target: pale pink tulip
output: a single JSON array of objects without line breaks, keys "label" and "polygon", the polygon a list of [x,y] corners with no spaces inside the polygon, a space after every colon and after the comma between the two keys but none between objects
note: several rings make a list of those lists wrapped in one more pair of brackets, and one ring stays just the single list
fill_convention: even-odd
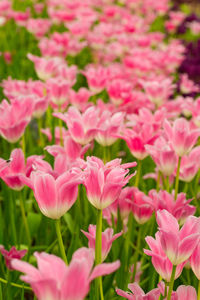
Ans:
[{"label": "pale pink tulip", "polygon": [[192,269],[194,273],[198,279],[199,281],[200,279],[200,244],[198,244],[193,253],[191,257],[190,258],[190,264]]},{"label": "pale pink tulip", "polygon": [[111,263],[107,263],[101,264],[93,268],[94,258],[93,249],[79,248],[73,255],[69,267],[58,257],[54,255],[45,253],[46,252],[40,253],[35,252],[34,255],[37,258],[38,268],[34,267],[28,263],[13,259],[10,265],[15,269],[26,274],[20,277],[24,281],[30,284],[38,300],[48,299],[49,300],[70,300],[74,299],[79,300],[84,300],[89,291],[91,281],[97,277],[109,274],[117,270],[121,263],[118,261]]},{"label": "pale pink tulip", "polygon": [[191,286],[187,286],[181,285],[177,288],[176,292],[173,293],[171,299],[174,300],[197,300],[197,294],[195,288]]}]

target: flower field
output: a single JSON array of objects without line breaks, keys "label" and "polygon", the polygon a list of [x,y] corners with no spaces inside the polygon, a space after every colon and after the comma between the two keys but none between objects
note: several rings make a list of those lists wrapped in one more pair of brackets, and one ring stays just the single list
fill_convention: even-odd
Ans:
[{"label": "flower field", "polygon": [[200,47],[200,26],[199,5],[160,0],[0,0],[0,235],[0,300],[115,300],[119,299],[140,300],[200,300]]}]

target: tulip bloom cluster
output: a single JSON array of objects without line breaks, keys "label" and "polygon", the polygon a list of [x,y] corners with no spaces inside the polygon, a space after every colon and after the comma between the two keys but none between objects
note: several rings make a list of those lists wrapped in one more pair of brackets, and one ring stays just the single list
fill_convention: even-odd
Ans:
[{"label": "tulip bloom cluster", "polygon": [[194,48],[182,42],[178,34],[182,22],[192,36],[199,35],[199,18],[193,19],[193,24],[188,24],[186,13],[173,8],[169,0],[158,1],[154,0],[72,0],[18,1],[2,0],[0,4],[0,33],[2,44],[0,56],[1,89],[0,112],[0,251],[2,258],[0,272],[0,294],[2,299],[81,300],[127,299],[132,300],[200,300],[200,205],[199,201],[200,159],[200,103],[199,74],[196,67],[196,83],[188,74],[193,72],[182,73],[187,54],[186,47]]}]

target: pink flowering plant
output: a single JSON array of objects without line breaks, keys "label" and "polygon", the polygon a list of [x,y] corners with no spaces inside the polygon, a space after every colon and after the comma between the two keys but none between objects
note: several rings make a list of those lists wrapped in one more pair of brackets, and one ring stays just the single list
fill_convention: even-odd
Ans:
[{"label": "pink flowering plant", "polygon": [[[43,0],[23,1],[0,0],[0,7],[0,192],[0,300],[115,300],[119,299],[140,300],[200,300],[200,111],[199,23],[199,18],[188,16],[189,6],[173,6],[174,1],[140,0]],[[183,26],[186,34],[180,34]],[[187,46],[187,41],[196,42]]]}]

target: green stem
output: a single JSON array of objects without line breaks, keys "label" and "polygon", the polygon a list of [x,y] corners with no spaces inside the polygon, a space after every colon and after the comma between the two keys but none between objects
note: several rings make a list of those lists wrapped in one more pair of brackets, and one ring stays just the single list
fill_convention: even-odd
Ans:
[{"label": "green stem", "polygon": [[161,173],[159,170],[158,172],[156,186],[156,191],[158,192],[160,189],[160,183]]},{"label": "green stem", "polygon": [[[101,264],[102,260],[101,253],[102,255],[102,210],[98,210],[97,213],[97,219],[96,234],[95,251],[95,265]],[[102,278],[103,277],[98,277],[95,281],[95,292],[96,296],[95,300],[99,300],[99,293],[100,291],[101,299],[102,300],[104,299],[103,295]]]},{"label": "green stem", "polygon": [[[63,146],[63,134],[62,125],[62,121],[59,117],[59,122],[60,136],[60,145]],[[61,105],[59,108],[59,112],[61,112]]]},{"label": "green stem", "polygon": [[23,195],[23,191],[21,191],[20,194],[20,207],[23,221],[27,237],[29,247],[31,244],[31,240],[30,233],[27,220],[25,212],[24,204]]},{"label": "green stem", "polygon": [[40,146],[43,148],[44,145],[43,134],[41,131],[42,127],[42,117],[41,117],[39,118],[38,119],[38,126],[39,138]]},{"label": "green stem", "polygon": [[167,300],[170,300],[171,298],[171,296],[173,289],[174,282],[176,270],[176,266],[173,266],[172,272],[169,285],[169,292],[168,290]]},{"label": "green stem", "polygon": [[200,280],[198,283],[198,293],[197,300],[200,300]]},{"label": "green stem", "polygon": [[181,157],[179,157],[178,162],[177,171],[175,185],[175,201],[177,198],[178,193],[179,181],[180,167],[181,161]]},{"label": "green stem", "polygon": [[13,241],[16,246],[17,243],[17,237],[16,230],[15,219],[14,206],[13,195],[13,191],[11,190],[9,190],[10,195],[10,199],[9,203],[10,205],[10,209],[11,225],[12,231]]},{"label": "green stem", "polygon": [[169,178],[169,177],[168,175],[166,178],[166,189],[169,194],[170,189]]},{"label": "green stem", "polygon": [[142,161],[140,160],[138,160],[138,166],[136,175],[135,180],[135,187],[138,187],[139,183],[140,176],[141,172]]},{"label": "green stem", "polygon": [[[25,286],[11,282],[9,282],[10,285],[18,288],[22,288],[28,290],[32,290],[30,287],[26,286]],[[8,281],[0,277],[0,282],[6,284],[8,284]]]},{"label": "green stem", "polygon": [[137,262],[139,255],[140,246],[141,242],[141,227],[140,225],[138,232],[136,247],[136,250],[134,260],[133,276],[132,281],[133,282],[135,281],[135,277],[137,269]]},{"label": "green stem", "polygon": [[26,148],[25,135],[25,130],[24,133],[22,136],[22,148],[24,155],[25,158],[26,156]]},{"label": "green stem", "polygon": [[60,252],[63,259],[68,266],[67,256],[66,255],[64,246],[62,237],[61,232],[60,223],[60,219],[56,219],[55,221],[56,231],[58,239],[59,246],[60,248]]}]

